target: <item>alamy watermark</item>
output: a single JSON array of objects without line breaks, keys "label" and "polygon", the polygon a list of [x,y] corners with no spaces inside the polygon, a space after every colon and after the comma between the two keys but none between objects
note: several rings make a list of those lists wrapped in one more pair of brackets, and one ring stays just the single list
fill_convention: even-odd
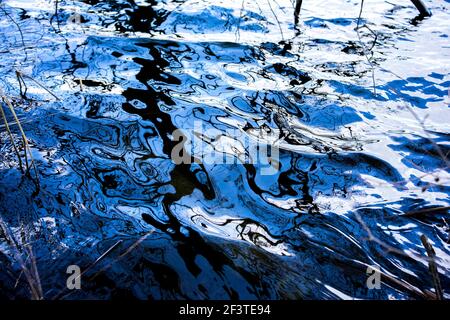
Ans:
[{"label": "alamy watermark", "polygon": [[67,268],[66,273],[70,275],[69,276],[66,281],[66,287],[70,290],[76,290],[74,289],[80,290],[81,288],[81,270],[79,266],[77,265],[69,265]]},{"label": "alamy watermark", "polygon": [[371,266],[368,266],[366,271],[367,277],[366,284],[369,290],[370,289],[381,289],[381,272],[379,267],[375,265]]},{"label": "alamy watermark", "polygon": [[199,163],[212,165],[217,164],[253,164],[259,170],[261,175],[274,175],[280,170],[279,149],[279,130],[271,129],[253,129],[245,131],[238,129],[233,129],[219,130],[215,128],[211,128],[205,129],[202,121],[196,121],[193,128],[175,130],[172,134],[172,141],[177,142],[173,148],[170,155],[172,160],[175,164],[184,164]]}]

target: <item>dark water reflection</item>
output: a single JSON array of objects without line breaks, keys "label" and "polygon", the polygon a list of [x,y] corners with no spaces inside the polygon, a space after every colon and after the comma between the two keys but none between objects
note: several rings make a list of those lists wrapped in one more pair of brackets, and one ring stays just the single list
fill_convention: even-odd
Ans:
[{"label": "dark water reflection", "polygon": [[[5,1],[5,9],[28,33],[24,33],[25,48],[21,47],[16,26],[2,14],[1,85],[13,97],[39,169],[40,189],[28,178],[22,177],[7,134],[1,130],[0,207],[3,218],[21,242],[20,225],[28,224],[45,297],[52,298],[248,299],[423,298],[422,292],[433,288],[420,235],[425,234],[435,246],[442,283],[447,299],[450,282],[448,210],[450,190],[448,164],[442,156],[448,154],[449,119],[447,93],[449,85],[447,30],[436,27],[448,21],[448,2],[434,3],[435,16],[412,26],[412,8],[384,3],[363,15],[380,36],[370,59],[375,66],[376,97],[372,89],[372,73],[355,32],[358,2],[347,4],[355,14],[339,10],[323,13],[323,7],[340,8],[340,1],[320,2],[314,7],[306,7],[300,32],[293,27],[290,1],[249,4],[244,7],[223,2],[165,1],[81,1],[70,4],[61,2],[55,17],[53,7],[38,1]],[[197,120],[205,128],[224,134],[232,128],[250,135],[257,128],[276,133],[281,142],[280,171],[273,175],[263,175],[258,164],[175,164],[169,157],[177,143],[171,135],[177,129],[199,143],[205,143],[191,129]],[[20,269],[4,239],[0,246],[0,297],[30,296],[24,278],[15,286]],[[66,267],[74,263],[85,269],[113,245],[114,249],[83,276],[82,291],[65,291]],[[25,100],[20,98],[13,70],[17,67],[45,84],[62,99],[54,102],[51,96],[31,83]],[[378,265],[386,275],[381,290],[369,290],[366,285],[368,265]],[[405,104],[427,120],[428,132],[424,132]],[[75,8],[82,14],[80,26],[66,21]],[[379,241],[368,241],[367,226]],[[370,43],[370,33],[363,32],[363,43]],[[420,53],[412,53],[410,42]]]}]

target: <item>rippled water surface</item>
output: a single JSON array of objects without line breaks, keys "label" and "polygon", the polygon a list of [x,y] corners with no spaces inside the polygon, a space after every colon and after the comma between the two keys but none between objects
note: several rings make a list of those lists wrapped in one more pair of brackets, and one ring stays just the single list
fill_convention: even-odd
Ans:
[{"label": "rippled water surface", "polygon": [[[434,16],[422,19],[409,1],[365,1],[358,27],[359,0],[304,1],[299,26],[294,26],[293,4],[288,0],[228,1],[223,0],[103,1],[4,0],[0,2],[0,87],[12,102],[27,137],[40,181],[21,173],[19,163],[3,121],[0,126],[0,214],[10,236],[0,231],[0,297],[31,297],[18,255],[26,266],[35,260],[44,298],[51,298],[230,299],[413,299],[431,297],[434,286],[421,236],[425,234],[434,248],[444,298],[450,298],[449,172],[450,98],[450,1],[426,1]],[[172,133],[177,129],[201,146],[221,137],[234,141],[230,129],[252,138],[252,132],[263,130],[280,142],[279,171],[267,176],[258,163],[212,164],[205,163],[175,164],[170,156],[175,144]],[[81,290],[65,291],[67,265],[78,264],[84,271]],[[368,266],[377,266],[383,273],[381,289],[369,290],[366,284]],[[16,143],[20,146],[20,131],[4,103],[7,118]],[[241,151],[230,147],[227,155],[238,160]],[[199,134],[194,127],[195,122],[210,134]],[[20,86],[16,71],[24,75]]]}]

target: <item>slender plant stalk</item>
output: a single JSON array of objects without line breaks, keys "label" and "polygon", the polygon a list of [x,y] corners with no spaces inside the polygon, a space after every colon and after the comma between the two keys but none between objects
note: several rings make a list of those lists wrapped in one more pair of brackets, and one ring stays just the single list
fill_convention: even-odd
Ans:
[{"label": "slender plant stalk", "polygon": [[[32,252],[30,248],[21,248],[24,250],[19,250],[20,246],[4,221],[0,215],[0,229],[3,233],[6,239],[11,245],[11,247],[14,257],[19,264],[21,268],[22,272],[20,272],[24,274],[29,286],[31,297],[34,300],[42,300],[43,298],[42,290],[38,274],[35,260]],[[21,251],[25,251],[31,259],[31,271],[26,265],[26,261],[22,258]]]},{"label": "slender plant stalk", "polygon": [[[8,98],[4,95],[2,91],[0,91],[1,96],[2,100],[6,103],[10,110],[19,129],[22,139],[23,142],[25,159],[26,171],[27,175],[29,172],[31,167],[33,168],[35,172],[36,180],[39,184],[39,178],[38,173],[28,142],[28,140],[22,127],[20,121],[17,116],[15,112],[14,108]],[[28,160],[28,156],[30,157],[30,161]],[[2,111],[2,115],[4,115],[3,110]],[[6,119],[5,116],[4,119]]]},{"label": "slender plant stalk", "polygon": [[22,78],[22,81],[25,83],[23,80],[25,78],[32,80],[35,83],[46,91],[53,96],[56,100],[60,101],[61,99],[57,96],[49,89],[37,80],[30,76],[25,74],[20,71],[16,70],[16,75],[17,73],[18,77]]},{"label": "slender plant stalk", "polygon": [[435,289],[436,300],[443,300],[443,294],[442,287],[439,276],[437,265],[435,261],[435,257],[436,255],[433,247],[426,236],[423,234],[421,238],[422,243],[426,250],[429,258],[429,270],[433,280],[433,284]]},{"label": "slender plant stalk", "polygon": [[10,139],[15,152],[17,156],[20,168],[21,171],[24,172],[22,160],[18,149],[15,143],[14,138],[11,131],[3,109],[3,107],[4,106],[0,105],[0,112],[4,121],[5,127]]},{"label": "slender plant stalk", "polygon": [[294,19],[295,25],[297,25],[299,21],[299,18],[302,4],[302,0],[296,0],[295,4],[294,13]]}]

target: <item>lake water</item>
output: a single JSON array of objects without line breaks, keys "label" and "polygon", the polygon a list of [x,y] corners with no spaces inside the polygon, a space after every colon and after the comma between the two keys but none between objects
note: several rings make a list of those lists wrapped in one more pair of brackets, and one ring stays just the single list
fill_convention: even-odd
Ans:
[{"label": "lake water", "polygon": [[[23,175],[3,120],[0,125],[0,214],[10,236],[0,231],[0,297],[30,297],[29,286],[18,256],[30,267],[33,260],[28,255],[32,250],[44,298],[233,299],[423,299],[435,289],[421,235],[425,235],[435,250],[437,267],[445,298],[450,298],[449,172],[450,132],[450,1],[424,1],[434,14],[422,20],[409,0],[365,1],[361,17],[359,0],[304,1],[299,24],[294,26],[293,4],[288,0],[84,1],[5,0],[0,5],[0,87],[11,102],[26,134],[39,179]],[[198,158],[219,147],[230,161],[199,161],[177,164],[170,155],[176,146],[175,130],[191,140]],[[270,164],[258,161],[244,141],[278,147]],[[67,266],[76,265],[86,271],[81,278],[82,290],[66,290]],[[369,266],[382,270],[380,289],[369,289],[367,284]],[[14,140],[21,147],[20,132],[7,105],[3,104]]]}]

